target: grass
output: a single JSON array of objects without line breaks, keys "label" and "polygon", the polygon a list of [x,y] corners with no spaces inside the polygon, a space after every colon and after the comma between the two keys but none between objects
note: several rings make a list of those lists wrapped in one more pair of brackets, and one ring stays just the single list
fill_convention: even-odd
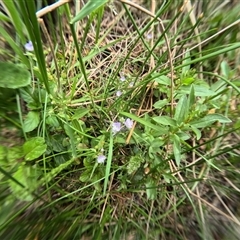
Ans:
[{"label": "grass", "polygon": [[[2,9],[0,31],[4,44],[1,48],[1,62],[9,62],[7,71],[1,70],[0,80],[1,94],[0,109],[1,119],[0,160],[1,196],[0,235],[3,239],[102,239],[238,239],[240,222],[239,217],[239,144],[240,128],[238,99],[239,93],[239,6],[238,2],[197,1],[193,3],[181,1],[143,1],[129,2],[124,0],[108,2],[89,1],[85,4],[81,1],[53,4],[52,14],[45,10],[37,11],[34,2],[28,1],[13,2],[3,0]],[[28,41],[32,42],[34,52],[23,47]],[[17,80],[10,83],[9,78]]]}]

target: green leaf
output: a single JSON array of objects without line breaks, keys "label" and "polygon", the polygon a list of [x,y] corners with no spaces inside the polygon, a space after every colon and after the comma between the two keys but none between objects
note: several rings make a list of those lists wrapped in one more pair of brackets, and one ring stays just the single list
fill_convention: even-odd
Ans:
[{"label": "green leaf", "polygon": [[27,115],[26,119],[25,119],[23,124],[23,128],[25,132],[29,132],[34,130],[39,125],[40,119],[39,113],[34,111],[30,111]]},{"label": "green leaf", "polygon": [[148,198],[150,200],[155,200],[157,196],[157,188],[155,183],[150,177],[145,184],[146,188],[147,199]]},{"label": "green leaf", "polygon": [[89,0],[84,6],[78,14],[71,20],[70,24],[74,24],[76,22],[81,20],[85,17],[99,9],[99,8],[108,2],[110,0],[97,0],[99,1],[93,0]]},{"label": "green leaf", "polygon": [[1,68],[0,75],[0,87],[7,88],[18,89],[16,88],[24,87],[30,84],[31,80],[31,76],[28,70],[18,65],[11,63],[0,62],[0,70]]},{"label": "green leaf", "polygon": [[[154,81],[162,85],[164,85],[168,86],[172,83],[171,82],[170,78],[164,75],[160,76],[156,76],[158,77],[154,78]],[[151,75],[154,77],[155,74]]]},{"label": "green leaf", "polygon": [[230,74],[230,68],[227,62],[226,61],[222,61],[221,64],[221,71],[223,76],[227,78],[229,78]]},{"label": "green leaf", "polygon": [[38,185],[39,187],[43,185],[43,184],[47,184],[49,182],[55,177],[63,170],[67,168],[67,167],[75,162],[75,159],[73,158],[64,163],[53,169],[52,168],[50,172],[49,172],[42,178],[38,181]]},{"label": "green leaf", "polygon": [[11,163],[16,162],[24,156],[24,154],[23,147],[21,146],[16,146],[9,148],[7,154],[7,159],[9,163],[13,162]]},{"label": "green leaf", "polygon": [[86,170],[83,172],[81,174],[79,178],[80,181],[83,182],[88,182],[90,180],[91,172],[93,170],[86,169],[88,170]]},{"label": "green leaf", "polygon": [[24,143],[23,148],[25,156],[25,160],[28,161],[34,160],[35,159],[39,157],[46,151],[47,147],[47,145],[45,143],[44,138],[40,137],[35,137],[28,140],[28,141]]},{"label": "green leaf", "polygon": [[144,161],[140,156],[136,155],[138,156],[132,156],[129,161],[127,165],[127,171],[129,175],[133,173],[138,170],[138,168],[142,165],[140,164]]},{"label": "green leaf", "polygon": [[189,108],[191,108],[195,102],[195,93],[194,86],[191,86],[189,95],[188,100],[188,104]]},{"label": "green leaf", "polygon": [[194,86],[195,93],[195,97],[196,96],[206,97],[215,95],[215,92],[211,90],[210,90],[208,86],[202,86],[194,84],[193,84],[189,86],[182,86],[179,92],[179,93],[184,94],[189,94],[192,86]]},{"label": "green leaf", "polygon": [[77,109],[72,117],[72,119],[79,119],[83,117],[89,113],[91,111],[89,109],[85,108],[81,108]]},{"label": "green leaf", "polygon": [[7,160],[7,152],[8,152],[6,147],[1,145],[0,146],[0,165],[3,166],[7,165],[8,161]]},{"label": "green leaf", "polygon": [[220,114],[210,114],[200,119],[193,121],[192,120],[189,124],[193,127],[198,128],[202,128],[212,125],[214,122],[219,121],[221,123],[228,123],[233,122],[230,119]]},{"label": "green leaf", "polygon": [[[33,196],[32,196],[31,192],[35,190],[37,186],[37,179],[38,175],[36,170],[34,167],[26,166],[22,164],[22,165],[19,166],[17,171],[13,174],[13,176],[18,183],[12,180],[9,180],[9,185],[12,192],[18,199],[25,201],[29,201],[33,200]],[[23,186],[19,185],[22,184]]]},{"label": "green leaf", "polygon": [[184,122],[184,121],[188,114],[189,109],[188,108],[188,103],[187,98],[184,94],[184,96],[182,96],[179,100],[178,104],[177,104],[174,116],[174,119],[178,122],[176,123],[180,123]]},{"label": "green leaf", "polygon": [[155,109],[160,109],[166,105],[167,105],[168,101],[167,99],[163,99],[165,100],[160,100],[158,101],[153,105]]},{"label": "green leaf", "polygon": [[166,116],[156,116],[158,117],[153,117],[153,120],[156,121],[156,122],[161,124],[164,125],[176,126],[177,124],[176,125],[176,120],[171,118],[172,117]]},{"label": "green leaf", "polygon": [[180,139],[175,133],[172,137],[173,143],[173,151],[175,159],[177,166],[181,165],[180,164],[181,158],[181,144]]},{"label": "green leaf", "polygon": [[190,126],[192,130],[195,134],[196,135],[196,139],[199,140],[200,139],[202,135],[201,136],[201,131],[195,127],[191,125],[192,126]]},{"label": "green leaf", "polygon": [[182,79],[181,78],[182,85],[186,85],[187,86],[194,82],[195,80],[195,78],[193,77],[186,77]]},{"label": "green leaf", "polygon": [[188,72],[190,70],[191,60],[190,56],[190,52],[187,48],[183,62],[182,75],[185,76]]},{"label": "green leaf", "polygon": [[137,115],[136,117],[136,115],[125,112],[120,112],[120,114],[130,118],[133,120],[138,122],[142,124],[146,127],[148,127],[160,132],[163,134],[167,133],[168,131],[166,129],[151,123],[151,122],[138,117]]},{"label": "green leaf", "polygon": [[191,138],[191,136],[185,132],[181,131],[177,132],[176,134],[181,140],[185,141]]}]

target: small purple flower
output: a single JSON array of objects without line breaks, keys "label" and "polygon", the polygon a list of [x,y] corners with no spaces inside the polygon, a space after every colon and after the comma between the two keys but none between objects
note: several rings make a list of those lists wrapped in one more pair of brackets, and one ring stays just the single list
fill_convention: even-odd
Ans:
[{"label": "small purple flower", "polygon": [[133,87],[134,86],[134,82],[130,82],[129,85],[129,87]]},{"label": "small purple flower", "polygon": [[120,78],[120,81],[124,82],[126,80],[125,76],[122,75]]},{"label": "small purple flower", "polygon": [[33,45],[31,41],[27,42],[24,46],[26,51],[30,51],[30,52],[34,51]]},{"label": "small purple flower", "polygon": [[121,130],[121,126],[122,127],[120,122],[113,122],[112,126],[112,130],[113,134],[115,134]]},{"label": "small purple flower", "polygon": [[105,162],[106,158],[106,156],[104,155],[99,155],[97,158],[97,162],[100,164]]},{"label": "small purple flower", "polygon": [[119,97],[123,94],[122,93],[119,89],[116,93],[116,96]]},{"label": "small purple flower", "polygon": [[152,39],[152,34],[147,34],[146,38],[149,40]]},{"label": "small purple flower", "polygon": [[131,129],[133,126],[133,120],[132,120],[129,118],[127,118],[124,123],[125,126],[129,129]]}]

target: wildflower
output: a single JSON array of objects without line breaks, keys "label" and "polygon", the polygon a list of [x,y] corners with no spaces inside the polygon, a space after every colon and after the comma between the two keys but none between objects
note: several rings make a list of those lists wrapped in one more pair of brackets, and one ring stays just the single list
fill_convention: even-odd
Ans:
[{"label": "wildflower", "polygon": [[112,130],[113,134],[115,134],[121,130],[121,126],[122,127],[120,122],[114,122],[112,125]]},{"label": "wildflower", "polygon": [[131,129],[133,126],[133,120],[132,120],[129,118],[127,118],[124,123],[125,126],[129,129]]},{"label": "wildflower", "polygon": [[124,82],[126,80],[125,76],[122,75],[120,78],[120,81]]},{"label": "wildflower", "polygon": [[32,51],[30,52],[34,51],[33,45],[31,41],[27,42],[24,46],[26,51]]},{"label": "wildflower", "polygon": [[129,85],[129,87],[133,87],[134,86],[134,82],[130,82]]},{"label": "wildflower", "polygon": [[152,34],[147,34],[146,38],[149,40],[152,39]]},{"label": "wildflower", "polygon": [[104,155],[99,155],[97,158],[97,162],[100,164],[105,162],[106,158],[106,156]]},{"label": "wildflower", "polygon": [[119,97],[123,94],[122,93],[119,89],[116,93],[116,96]]}]

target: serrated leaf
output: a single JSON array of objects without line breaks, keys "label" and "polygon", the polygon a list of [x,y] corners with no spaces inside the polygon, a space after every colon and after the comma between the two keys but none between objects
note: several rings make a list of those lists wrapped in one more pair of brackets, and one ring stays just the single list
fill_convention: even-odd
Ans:
[{"label": "serrated leaf", "polygon": [[155,109],[160,109],[168,104],[168,100],[166,99],[162,100],[157,101],[154,105],[153,105]]},{"label": "serrated leaf", "polygon": [[64,163],[53,169],[45,175],[44,176],[43,178],[38,181],[38,186],[42,186],[42,185],[47,183],[49,182],[55,177],[63,170],[65,169],[74,162],[75,162],[75,159],[73,158]]},{"label": "serrated leaf", "polygon": [[184,121],[188,114],[189,109],[188,108],[188,104],[187,97],[185,95],[180,98],[178,103],[177,104],[175,111],[174,118],[175,119],[177,123],[181,123],[184,122]]},{"label": "serrated leaf", "polygon": [[26,161],[30,161],[35,159],[39,157],[46,151],[47,147],[43,138],[41,137],[35,137],[28,140],[28,141],[24,143],[23,148],[24,153],[25,155],[25,159]]},{"label": "serrated leaf", "polygon": [[12,63],[0,62],[0,70],[1,68],[0,75],[0,87],[7,88],[18,89],[16,88],[24,87],[30,84],[31,80],[31,76],[29,72],[29,71],[18,65]]},{"label": "serrated leaf", "polygon": [[171,118],[172,117],[166,116],[156,116],[158,117],[153,117],[153,120],[160,124],[165,125],[175,126],[177,125],[176,120]]},{"label": "serrated leaf", "polygon": [[133,173],[138,170],[138,168],[142,165],[140,164],[144,161],[143,160],[140,156],[132,156],[129,161],[127,165],[127,171],[129,175]]},{"label": "serrated leaf", "polygon": [[181,165],[180,164],[181,158],[181,144],[180,139],[175,133],[172,137],[173,143],[173,151],[175,159],[177,166]]},{"label": "serrated leaf", "polygon": [[40,119],[39,113],[34,111],[30,111],[27,115],[26,119],[25,119],[23,124],[23,128],[25,132],[29,132],[33,130],[39,125]]},{"label": "serrated leaf", "polygon": [[193,127],[198,128],[202,128],[212,125],[214,122],[219,121],[221,123],[228,123],[233,122],[230,119],[220,114],[210,114],[200,119],[193,121],[192,120],[189,124]]}]

